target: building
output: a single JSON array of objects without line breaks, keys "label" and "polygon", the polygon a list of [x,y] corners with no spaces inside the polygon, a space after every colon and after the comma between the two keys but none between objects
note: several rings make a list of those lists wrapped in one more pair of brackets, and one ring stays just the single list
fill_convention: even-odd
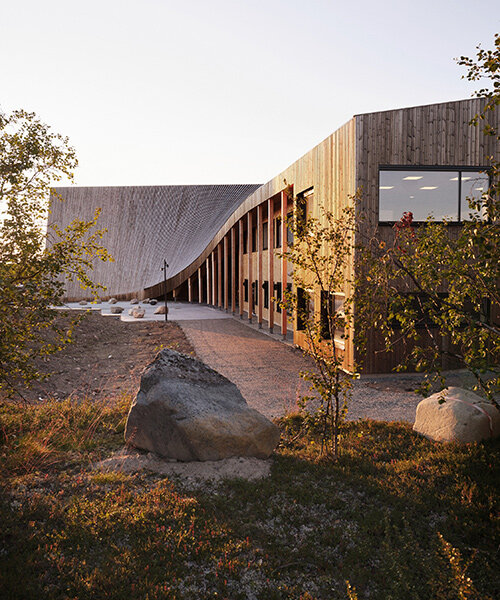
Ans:
[{"label": "building", "polygon": [[[91,218],[95,207],[102,207],[101,225],[110,231],[104,242],[116,261],[96,266],[95,279],[108,286],[108,294],[120,297],[160,297],[163,292],[163,259],[169,262],[167,288],[175,297],[216,306],[288,336],[298,345],[302,344],[301,334],[288,316],[273,302],[291,282],[290,266],[273,252],[287,245],[286,217],[293,209],[292,202],[286,193],[284,181],[293,186],[294,195],[306,202],[308,215],[320,217],[320,206],[338,214],[358,189],[362,190],[362,206],[371,215],[365,227],[378,227],[381,235],[389,232],[404,210],[411,210],[416,220],[424,220],[432,209],[436,219],[446,216],[459,224],[466,208],[465,197],[482,193],[478,189],[488,187],[487,175],[481,172],[489,165],[489,156],[499,156],[498,140],[482,135],[481,128],[468,125],[473,116],[481,110],[483,100],[472,99],[452,102],[357,115],[318,145],[264,185],[218,186],[174,186],[111,188],[61,188],[57,190],[66,202],[52,202],[51,221],[63,225],[75,217]],[[392,359],[372,353],[365,365],[366,372],[389,372],[398,356]],[[351,339],[336,341],[342,347],[346,369],[353,364],[355,353]],[[81,290],[69,283],[67,290],[68,300],[85,297]],[[339,302],[346,290],[338,290]]]}]

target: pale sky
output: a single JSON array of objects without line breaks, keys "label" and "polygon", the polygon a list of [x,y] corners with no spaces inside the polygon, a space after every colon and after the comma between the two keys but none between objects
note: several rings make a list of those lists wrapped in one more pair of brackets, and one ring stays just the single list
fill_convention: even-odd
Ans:
[{"label": "pale sky", "polygon": [[152,185],[214,183],[265,183],[356,114],[468,98],[477,86],[460,79],[465,72],[453,59],[461,55],[474,56],[477,43],[492,49],[494,33],[500,30],[499,0],[405,0],[341,2],[334,0],[89,0],[82,2],[63,0],[0,0],[0,107],[5,113],[20,107],[35,112],[56,131],[69,137],[80,159],[75,182],[80,185]]}]

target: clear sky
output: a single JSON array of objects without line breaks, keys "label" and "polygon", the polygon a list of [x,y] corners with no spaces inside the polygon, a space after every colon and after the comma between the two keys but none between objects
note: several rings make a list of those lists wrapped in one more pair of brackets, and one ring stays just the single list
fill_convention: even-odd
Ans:
[{"label": "clear sky", "polygon": [[358,113],[467,98],[476,87],[460,78],[465,72],[452,59],[461,55],[474,56],[477,43],[492,48],[494,33],[500,30],[500,5],[497,0],[389,0],[348,2],[333,0],[101,0],[0,0],[0,108],[6,112],[19,107],[33,111],[60,133],[69,136],[81,162],[76,172],[77,185],[156,185],[190,183],[264,183]]}]

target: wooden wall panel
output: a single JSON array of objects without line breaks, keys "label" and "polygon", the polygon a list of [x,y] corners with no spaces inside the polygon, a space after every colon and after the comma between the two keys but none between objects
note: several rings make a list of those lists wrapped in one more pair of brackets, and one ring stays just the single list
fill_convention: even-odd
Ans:
[{"label": "wooden wall panel", "polygon": [[[468,125],[473,116],[480,111],[484,101],[477,99],[459,101],[355,116],[356,130],[356,187],[362,187],[362,206],[368,217],[364,227],[364,234],[368,235],[378,227],[379,235],[388,242],[392,241],[393,232],[390,226],[378,226],[378,203],[379,167],[383,165],[434,166],[472,166],[477,167],[488,166],[488,155],[500,156],[500,146],[492,137],[484,136],[480,128]],[[401,344],[390,354],[380,352],[381,343],[375,332],[369,339],[364,372],[388,372],[400,361],[404,348]],[[500,111],[496,111],[496,126],[500,128]]]}]

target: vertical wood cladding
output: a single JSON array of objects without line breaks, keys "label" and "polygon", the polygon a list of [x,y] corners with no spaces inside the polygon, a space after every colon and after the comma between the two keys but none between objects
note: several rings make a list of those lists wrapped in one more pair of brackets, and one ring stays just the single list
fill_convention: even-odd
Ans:
[{"label": "vertical wood cladding", "polygon": [[[484,101],[477,99],[468,100],[360,115],[355,117],[356,127],[356,187],[362,187],[363,207],[370,211],[374,219],[378,217],[378,178],[380,165],[437,166],[488,166],[488,156],[498,156],[499,147],[492,136],[484,136],[480,127],[474,127],[469,124],[474,115],[480,111]],[[498,110],[495,116],[498,125],[500,114]]]},{"label": "vertical wood cladding", "polygon": [[[108,228],[103,243],[115,259],[113,263],[95,263],[94,280],[107,284],[107,295],[130,295],[138,293],[160,282],[161,274],[160,268],[165,257],[170,266],[166,274],[170,279],[198,258],[222,225],[247,196],[256,189],[259,185],[195,185],[191,186],[112,187],[81,187],[59,188],[55,189],[65,201],[52,198],[49,222],[64,226],[70,223],[74,218],[91,219],[96,208],[103,208],[98,224],[100,228]],[[75,283],[67,282],[67,298],[83,298],[88,294]],[[159,286],[156,293],[162,293]]]},{"label": "vertical wood cladding", "polygon": [[[489,165],[488,156],[500,157],[499,143],[491,136],[484,136],[481,127],[474,127],[469,124],[474,115],[481,111],[485,101],[478,99],[460,101],[359,115],[355,117],[356,127],[356,188],[362,189],[362,206],[368,218],[364,222],[364,233],[368,234],[378,227],[380,236],[388,242],[392,241],[393,231],[390,226],[378,226],[379,178],[379,169],[381,165],[436,167],[462,166],[479,167]],[[380,352],[384,344],[375,331],[369,338],[363,372],[387,372],[393,369],[408,350],[402,343],[395,346],[392,353]],[[500,128],[500,110],[490,116]]]}]

